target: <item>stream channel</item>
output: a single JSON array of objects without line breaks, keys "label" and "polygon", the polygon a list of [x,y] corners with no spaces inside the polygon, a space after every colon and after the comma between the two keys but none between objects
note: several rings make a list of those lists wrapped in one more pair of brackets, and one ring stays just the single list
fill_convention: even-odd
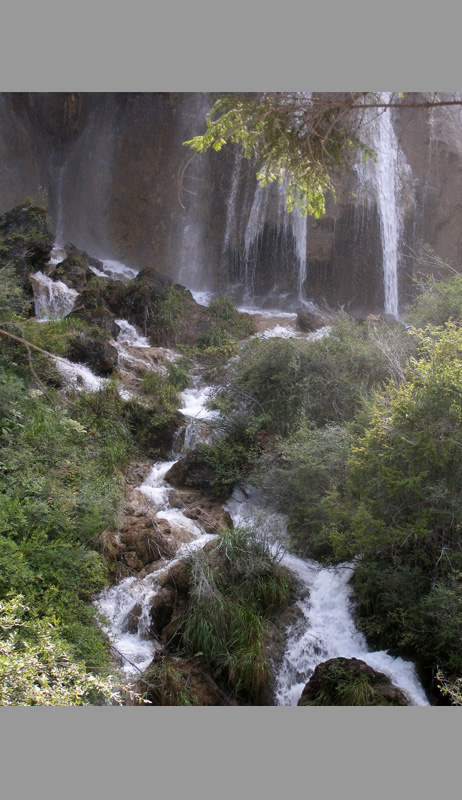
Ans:
[{"label": "stream channel", "polygon": [[[284,657],[276,675],[275,706],[296,706],[306,683],[317,665],[328,659],[340,656],[361,659],[390,678],[393,684],[404,691],[411,705],[425,706],[429,703],[411,662],[393,657],[385,651],[370,651],[364,636],[356,627],[353,618],[353,592],[350,582],[354,568],[354,564],[341,564],[334,567],[323,567],[315,561],[301,559],[285,550],[287,528],[284,516],[272,511],[259,490],[239,487],[223,507],[230,513],[234,526],[251,525],[271,540],[282,564],[293,572],[303,588],[298,603],[300,613],[297,620],[288,627]],[[187,421],[181,445],[173,448],[169,460],[154,463],[149,474],[137,488],[158,518],[169,521],[184,532],[183,541],[173,559],[165,560],[158,569],[142,577],[130,576],[101,592],[95,603],[105,621],[103,626],[111,642],[121,656],[121,667],[129,681],[147,668],[157,650],[162,647],[150,634],[150,610],[154,596],[161,587],[160,578],[177,561],[203,546],[215,536],[205,532],[197,521],[189,518],[179,508],[170,506],[169,496],[173,488],[165,481],[165,475],[174,463],[199,441],[207,440],[216,413],[206,406],[214,387],[204,385],[199,374],[192,376],[189,388],[182,392],[180,411]],[[151,369],[143,353],[149,353],[150,343],[126,320],[117,320],[121,330],[114,344],[118,349],[122,396],[128,397],[132,394],[124,385],[124,378],[138,362]],[[306,336],[295,331],[295,313],[241,308],[245,313],[256,313],[267,319],[257,336],[318,338],[330,333],[327,327]],[[64,285],[36,274],[36,307],[44,321],[50,308],[56,316],[59,311],[54,291],[62,293],[66,315],[72,306]],[[105,380],[97,377],[85,366],[78,364],[65,365],[61,362],[59,367],[69,382],[86,391],[97,391]],[[127,623],[135,607],[139,608],[137,630]],[[178,355],[163,348],[164,359],[175,360]],[[196,300],[206,303],[209,297],[195,296]]]}]

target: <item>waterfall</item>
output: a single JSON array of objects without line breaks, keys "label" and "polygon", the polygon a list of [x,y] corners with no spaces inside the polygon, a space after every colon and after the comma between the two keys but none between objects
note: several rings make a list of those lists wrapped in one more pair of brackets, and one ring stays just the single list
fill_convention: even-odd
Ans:
[{"label": "waterfall", "polygon": [[[403,230],[403,179],[410,176],[410,169],[399,146],[393,125],[393,109],[384,109],[367,126],[370,143],[377,155],[376,161],[358,166],[357,171],[361,182],[370,188],[375,197],[380,224],[384,297],[384,311],[398,319],[399,311],[398,276],[400,262],[400,243]],[[393,92],[381,92],[383,102],[389,102]]]},{"label": "waterfall", "polygon": [[65,165],[64,164],[59,168],[58,177],[56,183],[56,192],[57,196],[56,205],[57,205],[56,212],[56,222],[55,245],[58,249],[64,247],[65,243],[64,232],[64,221],[63,198],[63,183],[64,169]]},{"label": "waterfall", "polygon": [[[170,235],[170,250],[175,253],[177,264],[177,279],[179,283],[194,291],[207,291],[210,287],[204,267],[204,254],[207,248],[206,214],[203,207],[210,202],[210,167],[209,160],[205,155],[196,153],[192,158],[183,175],[180,193],[182,224],[179,232],[174,225]],[[210,109],[210,100],[199,92],[197,96],[191,95],[181,114],[180,124],[186,125],[185,131],[197,131],[203,125],[207,114]]]},{"label": "waterfall", "polygon": [[[237,152],[235,158],[230,192],[227,207],[223,254],[233,261],[233,254],[238,250],[241,254],[241,262],[237,267],[239,278],[244,283],[244,301],[251,304],[259,293],[256,288],[257,271],[261,255],[265,228],[274,228],[282,236],[284,243],[284,252],[282,256],[278,253],[279,262],[276,267],[279,275],[290,268],[296,273],[298,300],[305,304],[307,272],[307,218],[302,216],[297,207],[290,214],[286,209],[285,184],[275,183],[262,187],[257,183],[254,187],[250,174],[244,172],[242,154]],[[245,222],[238,213],[238,208],[245,209],[250,207]],[[293,239],[293,253],[286,243]],[[231,263],[231,271],[236,270],[236,265]],[[296,263],[290,264],[290,259],[294,259]],[[267,270],[270,265],[263,265]],[[278,291],[275,285],[274,292]]]}]

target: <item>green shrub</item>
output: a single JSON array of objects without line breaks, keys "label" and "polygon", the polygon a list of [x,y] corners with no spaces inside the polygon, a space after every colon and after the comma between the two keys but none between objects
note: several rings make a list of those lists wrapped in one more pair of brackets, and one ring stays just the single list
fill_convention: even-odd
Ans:
[{"label": "green shrub", "polygon": [[84,665],[73,658],[72,651],[63,639],[53,619],[39,618],[32,613],[20,595],[5,601],[0,601],[0,706],[69,706],[102,704],[106,702],[113,704],[122,704],[123,700],[121,693],[115,691],[112,678],[102,679],[88,673]]},{"label": "green shrub", "polygon": [[363,416],[365,427],[354,444],[347,459],[344,499],[333,515],[331,541],[339,558],[361,557],[355,576],[361,625],[368,633],[380,638],[382,645],[406,648],[430,668],[437,663],[447,672],[462,671],[462,651],[460,644],[459,574],[462,569],[462,463],[460,459],[462,444],[462,331],[449,322],[443,329],[428,329],[419,335],[420,358],[411,360],[406,381],[399,386],[392,384],[370,401]]},{"label": "green shrub", "polygon": [[447,263],[443,261],[427,246],[416,268],[425,272],[418,282],[418,287],[421,293],[407,309],[405,318],[407,322],[419,328],[423,328],[427,325],[443,325],[450,320],[461,321],[462,303],[462,274],[457,274]]},{"label": "green shrub", "polygon": [[[239,357],[232,363],[226,392],[232,399],[235,408],[254,413],[267,414],[267,429],[270,433],[285,436],[291,434],[306,420],[320,426],[331,422],[342,424],[352,419],[362,403],[362,399],[372,388],[392,378],[397,380],[398,364],[404,363],[413,341],[405,330],[397,334],[395,329],[378,337],[371,333],[368,324],[359,325],[340,314],[328,337],[310,342],[285,339],[252,340],[242,347]],[[390,345],[390,352],[386,352],[386,344]]]},{"label": "green shrub", "polygon": [[307,556],[317,558],[332,557],[332,549],[329,538],[332,515],[332,504],[338,502],[343,488],[346,456],[353,438],[346,428],[331,424],[321,428],[299,428],[288,440],[278,440],[272,450],[265,455],[253,478],[264,488],[272,504],[287,515],[292,541],[297,550]]}]

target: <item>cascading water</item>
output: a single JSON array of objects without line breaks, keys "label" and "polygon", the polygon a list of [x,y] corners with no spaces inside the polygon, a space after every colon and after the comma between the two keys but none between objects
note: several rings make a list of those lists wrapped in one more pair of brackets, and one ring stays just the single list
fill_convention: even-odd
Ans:
[{"label": "cascading water", "polygon": [[[351,611],[351,588],[349,584],[354,565],[345,564],[330,568],[324,568],[314,561],[306,561],[286,552],[281,559],[281,563],[292,571],[306,591],[297,604],[301,612],[301,618],[287,631],[287,645],[282,665],[277,675],[276,704],[284,706],[296,705],[306,683],[317,665],[331,658],[340,656],[361,659],[390,678],[393,683],[405,692],[411,705],[429,705],[424,692],[416,676],[413,664],[400,658],[394,658],[384,651],[370,652],[364,637],[356,628]],[[280,552],[287,534],[285,517],[281,514],[268,513],[258,491],[246,489],[245,494],[236,489],[226,506],[235,526],[248,525],[272,540],[275,553]]]},{"label": "cascading water", "polygon": [[[155,463],[146,479],[137,489],[144,496],[159,520],[165,520],[175,528],[180,537],[186,540],[178,549],[174,558],[163,562],[159,568],[142,578],[129,577],[114,585],[101,593],[97,601],[99,613],[107,620],[104,627],[114,647],[121,657],[123,668],[128,676],[144,670],[150,663],[156,651],[161,647],[152,635],[151,630],[150,610],[156,593],[161,589],[160,579],[177,562],[203,547],[207,543],[215,538],[213,534],[206,533],[199,523],[189,518],[179,509],[170,507],[169,495],[173,488],[165,481],[165,475],[181,456],[181,451],[176,454],[175,460]],[[205,407],[211,391],[206,388],[197,387],[182,393],[183,406],[182,413],[191,419],[187,427],[183,447],[187,449],[188,429],[195,424],[196,419],[210,419],[212,413]],[[132,622],[136,616],[136,625]]]}]

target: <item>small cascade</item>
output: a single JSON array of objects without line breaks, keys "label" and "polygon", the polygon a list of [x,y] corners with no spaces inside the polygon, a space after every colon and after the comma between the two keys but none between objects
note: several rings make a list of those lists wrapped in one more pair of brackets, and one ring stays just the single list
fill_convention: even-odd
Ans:
[{"label": "small cascade", "polygon": [[183,391],[180,396],[183,404],[179,409],[180,413],[194,420],[211,420],[218,417],[218,412],[207,408],[207,404],[213,393],[213,388],[206,386],[197,385]]},{"label": "small cascade", "polygon": [[[119,261],[110,259],[102,259],[103,266],[104,270],[101,276],[108,277],[118,280],[133,279],[138,274],[139,270],[133,268]],[[98,272],[95,269],[92,271]]]},{"label": "small cascade", "polygon": [[78,295],[77,291],[68,287],[62,281],[54,281],[39,271],[31,274],[29,278],[33,288],[34,296],[35,315],[38,320],[45,321],[52,319],[59,319],[67,315],[72,311],[75,300]]},{"label": "small cascade", "polygon": [[[277,676],[276,704],[285,706],[296,705],[306,683],[318,664],[333,657],[358,658],[387,675],[395,685],[405,692],[411,705],[430,705],[416,676],[413,664],[400,658],[394,658],[384,651],[369,652],[365,638],[356,628],[352,615],[352,590],[349,584],[354,567],[351,563],[323,569],[317,562],[303,560],[286,552],[282,555],[281,563],[293,572],[305,590],[297,604],[301,612],[301,618],[288,631],[286,650],[282,665]],[[245,495],[236,489],[226,507],[231,515],[234,526],[247,525],[253,527],[272,541],[275,554],[280,553],[287,534],[285,515],[267,512],[258,491],[246,491]]]},{"label": "small cascade", "polygon": [[142,348],[150,348],[151,346],[147,338],[139,334],[135,327],[126,320],[122,319],[116,319],[115,321],[118,326],[119,324],[120,331],[117,337],[117,342],[125,344],[131,347]]}]

